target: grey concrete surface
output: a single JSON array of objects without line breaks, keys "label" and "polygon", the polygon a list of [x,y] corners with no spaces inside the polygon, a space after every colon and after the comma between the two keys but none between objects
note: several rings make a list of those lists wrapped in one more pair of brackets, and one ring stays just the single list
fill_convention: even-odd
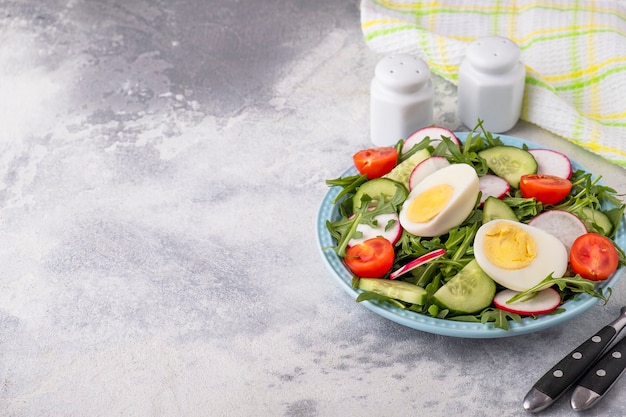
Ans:
[{"label": "grey concrete surface", "polygon": [[[613,318],[626,300],[626,283],[620,280],[608,305],[598,304],[566,324],[521,337],[479,340],[446,337],[406,328],[371,313],[344,294],[322,263],[315,237],[315,217],[327,188],[323,180],[336,177],[348,167],[355,150],[368,146],[369,84],[379,57],[367,49],[360,33],[358,0],[328,1],[176,0],[5,0],[0,3],[0,315],[0,414],[6,416],[421,416],[523,416],[522,399],[532,383],[559,358]],[[566,152],[623,194],[626,190],[624,170],[522,121],[510,133]],[[435,76],[435,123],[454,130],[465,130],[456,116],[456,88]],[[621,382],[590,415],[626,416],[626,382]],[[549,416],[573,415],[565,397],[543,414]]]}]

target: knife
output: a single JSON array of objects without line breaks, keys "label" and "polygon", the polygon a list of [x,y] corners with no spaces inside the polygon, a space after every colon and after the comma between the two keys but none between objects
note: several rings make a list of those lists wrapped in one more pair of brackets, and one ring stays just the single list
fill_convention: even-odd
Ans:
[{"label": "knife", "polygon": [[541,377],[534,385],[524,398],[523,405],[524,409],[530,412],[540,412],[552,404],[590,368],[593,364],[614,340],[619,332],[626,326],[626,306],[621,308],[619,316],[612,322],[600,330],[572,351]]},{"label": "knife", "polygon": [[571,399],[571,407],[576,411],[581,411],[589,409],[597,403],[611,388],[623,373],[626,368],[626,338],[623,338],[606,352],[602,357],[582,378],[573,392]]}]

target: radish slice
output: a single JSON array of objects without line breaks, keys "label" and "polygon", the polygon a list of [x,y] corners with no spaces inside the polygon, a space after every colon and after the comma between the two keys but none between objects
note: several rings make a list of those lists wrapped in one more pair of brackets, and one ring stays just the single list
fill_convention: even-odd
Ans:
[{"label": "radish slice", "polygon": [[438,258],[442,256],[446,253],[445,249],[441,248],[430,252],[417,258],[417,259],[411,261],[394,271],[390,275],[390,279],[392,280],[416,268],[425,263]]},{"label": "radish slice", "polygon": [[[351,247],[363,242],[368,239],[380,236],[390,241],[392,245],[398,241],[401,235],[402,231],[398,216],[396,213],[386,213],[377,215],[375,218],[377,222],[377,226],[373,227],[368,224],[364,224],[362,223],[357,225],[357,231],[362,233],[362,236],[358,238],[353,238],[348,242],[348,246]],[[393,224],[387,230],[387,225],[393,220]]]},{"label": "radish slice", "polygon": [[429,175],[440,169],[450,165],[449,161],[445,157],[439,156],[434,156],[426,159],[417,164],[415,168],[412,171],[409,178],[409,190],[411,190],[421,181]]},{"label": "radish slice", "polygon": [[494,305],[498,308],[502,310],[522,315],[534,315],[545,314],[555,310],[561,304],[561,298],[559,292],[552,288],[547,288],[538,292],[529,298],[518,300],[512,303],[506,302],[519,293],[519,292],[508,289],[503,290],[497,293],[494,298]]},{"label": "radish slice", "polygon": [[485,174],[479,178],[479,189],[482,193],[480,203],[480,207],[484,203],[487,198],[491,196],[500,199],[504,198],[510,190],[510,186],[508,182],[502,178],[495,175],[489,174]]},{"label": "radish slice", "polygon": [[569,212],[560,210],[550,210],[542,213],[533,218],[528,224],[545,231],[557,237],[566,247],[568,254],[575,239],[581,235],[588,232],[583,222],[575,215]]},{"label": "radish slice", "polygon": [[528,149],[535,159],[538,165],[537,174],[554,175],[566,179],[570,179],[572,172],[572,166],[568,157],[560,152],[546,149]]},{"label": "radish slice", "polygon": [[431,146],[436,147],[439,142],[441,142],[441,137],[445,136],[451,139],[455,143],[460,146],[460,142],[453,132],[445,128],[432,126],[419,129],[410,135],[404,142],[402,149],[402,153],[408,152],[412,147],[420,142],[428,136],[431,140]]}]

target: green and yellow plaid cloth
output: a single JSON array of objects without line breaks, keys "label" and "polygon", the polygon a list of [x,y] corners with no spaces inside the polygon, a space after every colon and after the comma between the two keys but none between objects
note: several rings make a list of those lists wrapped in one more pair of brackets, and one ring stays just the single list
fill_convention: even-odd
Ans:
[{"label": "green and yellow plaid cloth", "polygon": [[523,119],[569,140],[626,168],[626,1],[613,0],[511,1],[485,0],[438,0],[426,1],[394,0],[361,0],[361,25],[366,42],[373,51],[382,54],[411,53],[425,60],[433,72],[456,84],[458,79],[458,71],[468,44],[480,37],[495,35],[507,37],[519,45],[522,52],[522,61],[527,68],[526,87],[522,115]]}]

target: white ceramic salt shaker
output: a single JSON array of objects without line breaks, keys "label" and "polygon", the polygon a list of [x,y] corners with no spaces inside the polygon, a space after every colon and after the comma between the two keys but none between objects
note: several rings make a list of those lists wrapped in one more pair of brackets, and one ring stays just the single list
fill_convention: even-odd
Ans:
[{"label": "white ceramic salt shaker", "polygon": [[423,127],[433,125],[433,101],[434,91],[428,65],[422,59],[406,54],[385,57],[375,66],[375,75],[371,83],[370,118],[371,141],[377,146],[393,146],[401,139],[406,139],[410,134]]},{"label": "white ceramic salt shaker", "polygon": [[524,90],[526,69],[520,61],[521,52],[519,46],[509,39],[497,36],[491,36],[478,39],[469,46],[459,70],[458,87],[458,113],[461,121],[466,127],[471,128],[475,127],[479,119],[483,120],[483,127],[488,131],[495,133],[500,133],[511,129],[518,122],[521,112]]}]

